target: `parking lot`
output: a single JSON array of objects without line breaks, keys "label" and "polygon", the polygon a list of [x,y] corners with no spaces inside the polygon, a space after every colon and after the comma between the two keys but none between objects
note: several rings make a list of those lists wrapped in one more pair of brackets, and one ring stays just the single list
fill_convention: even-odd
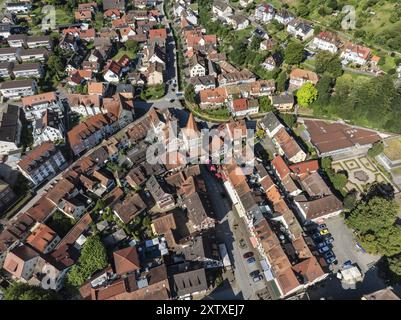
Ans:
[{"label": "parking lot", "polygon": [[380,257],[369,254],[360,249],[356,246],[357,242],[352,232],[345,224],[344,220],[341,216],[337,216],[328,219],[324,222],[332,235],[334,239],[333,246],[333,251],[337,258],[338,262],[337,266],[334,266],[334,272],[337,272],[340,267],[342,266],[345,261],[349,260],[353,263],[356,263],[362,272],[365,273],[378,261]]}]

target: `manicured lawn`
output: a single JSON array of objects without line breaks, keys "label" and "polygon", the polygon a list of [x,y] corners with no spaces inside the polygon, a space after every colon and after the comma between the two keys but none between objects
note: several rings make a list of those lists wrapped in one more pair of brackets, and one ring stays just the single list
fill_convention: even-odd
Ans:
[{"label": "manicured lawn", "polygon": [[154,100],[159,99],[165,95],[165,89],[164,85],[157,85],[155,86],[150,86],[145,89],[141,94],[141,98],[144,100]]}]

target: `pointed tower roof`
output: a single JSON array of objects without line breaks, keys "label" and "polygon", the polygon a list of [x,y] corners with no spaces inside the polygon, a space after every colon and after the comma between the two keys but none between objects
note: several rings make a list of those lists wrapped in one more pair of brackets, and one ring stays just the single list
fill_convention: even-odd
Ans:
[{"label": "pointed tower roof", "polygon": [[189,139],[198,138],[200,133],[199,128],[198,130],[197,124],[194,117],[192,113],[190,113],[186,126],[182,130],[184,135]]},{"label": "pointed tower roof", "polygon": [[113,254],[115,266],[115,270],[117,274],[123,274],[134,271],[140,268],[140,264],[138,255],[137,251],[135,247],[128,247],[114,252]]}]

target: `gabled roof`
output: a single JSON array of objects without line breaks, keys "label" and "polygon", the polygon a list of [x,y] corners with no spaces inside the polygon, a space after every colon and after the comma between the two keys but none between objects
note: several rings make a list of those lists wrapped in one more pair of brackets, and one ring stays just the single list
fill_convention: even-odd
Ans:
[{"label": "gabled roof", "polygon": [[116,273],[121,275],[124,274],[138,270],[140,267],[140,263],[137,251],[138,250],[134,247],[129,247],[113,252],[113,255]]},{"label": "gabled roof", "polygon": [[283,179],[288,175],[289,175],[290,171],[287,165],[282,157],[278,155],[271,161],[272,164],[276,170],[280,179],[282,180]]}]

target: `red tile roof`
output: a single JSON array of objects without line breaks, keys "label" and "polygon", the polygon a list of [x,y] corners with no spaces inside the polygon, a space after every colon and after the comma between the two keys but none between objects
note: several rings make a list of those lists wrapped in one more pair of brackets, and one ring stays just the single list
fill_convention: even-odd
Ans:
[{"label": "red tile roof", "polygon": [[287,176],[290,172],[290,170],[284,160],[281,156],[276,156],[271,162],[274,167],[276,170],[281,180]]}]

